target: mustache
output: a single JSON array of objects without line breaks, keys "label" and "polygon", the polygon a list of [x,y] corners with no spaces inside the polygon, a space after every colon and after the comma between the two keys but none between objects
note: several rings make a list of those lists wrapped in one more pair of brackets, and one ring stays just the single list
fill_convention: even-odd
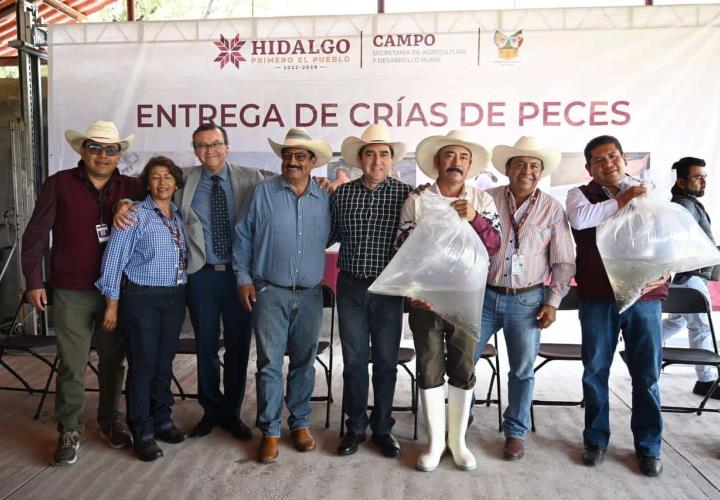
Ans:
[{"label": "mustache", "polygon": [[448,172],[456,172],[460,174],[464,174],[463,170],[458,167],[450,167],[445,171]]},{"label": "mustache", "polygon": [[287,165],[286,168],[301,169],[302,169],[302,167],[298,165],[294,165],[290,164],[292,165]]}]

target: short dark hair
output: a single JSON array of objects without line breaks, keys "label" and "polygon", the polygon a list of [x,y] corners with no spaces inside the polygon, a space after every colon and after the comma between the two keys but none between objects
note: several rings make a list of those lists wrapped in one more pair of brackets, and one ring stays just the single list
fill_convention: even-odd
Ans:
[{"label": "short dark hair", "polygon": [[154,156],[148,161],[139,177],[139,179],[144,187],[147,189],[149,188],[149,177],[154,167],[166,167],[175,180],[178,190],[184,186],[184,182],[182,170],[176,165],[172,159],[164,156]]},{"label": "short dark hair", "polygon": [[219,130],[222,134],[225,145],[229,145],[227,133],[225,129],[221,126],[217,125],[212,122],[202,124],[196,128],[192,135],[192,139],[193,147],[195,144],[195,138],[198,133],[210,130]]},{"label": "short dark hair", "polygon": [[358,157],[360,157],[367,146],[375,144],[385,145],[389,147],[390,153],[391,158],[394,158],[394,151],[393,146],[387,143],[368,143],[361,147],[359,151],[358,152]]},{"label": "short dark hair", "polygon": [[677,161],[673,164],[672,169],[676,170],[678,178],[687,179],[689,174],[690,167],[696,166],[705,167],[706,163],[703,159],[691,157],[684,157]]},{"label": "short dark hair", "polygon": [[603,135],[594,138],[588,142],[584,149],[584,153],[586,165],[590,165],[591,156],[593,150],[600,146],[608,144],[614,144],[622,156],[624,153],[622,147],[619,141],[615,137],[608,135]]}]

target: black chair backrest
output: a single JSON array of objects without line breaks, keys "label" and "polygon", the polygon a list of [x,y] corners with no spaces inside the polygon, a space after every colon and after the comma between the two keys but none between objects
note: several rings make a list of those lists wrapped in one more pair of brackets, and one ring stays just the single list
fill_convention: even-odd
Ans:
[{"label": "black chair backrest", "polygon": [[576,290],[576,286],[571,286],[566,296],[562,300],[557,310],[577,310],[578,306]]},{"label": "black chair backrest", "polygon": [[670,286],[668,298],[663,302],[662,309],[663,313],[707,313],[710,309],[710,305],[704,295],[700,292],[692,288]]},{"label": "black chair backrest", "polygon": [[321,285],[323,296],[323,308],[333,308],[335,305],[335,294],[329,286],[325,285]]}]

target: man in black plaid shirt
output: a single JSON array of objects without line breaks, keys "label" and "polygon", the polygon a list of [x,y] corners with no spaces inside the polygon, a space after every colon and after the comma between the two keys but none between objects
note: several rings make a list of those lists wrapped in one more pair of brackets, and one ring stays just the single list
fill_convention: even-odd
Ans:
[{"label": "man in black plaid shirt", "polygon": [[[343,419],[347,415],[347,432],[338,446],[339,455],[349,455],[356,452],[359,444],[365,440],[368,422],[372,431],[372,441],[379,446],[384,456],[397,457],[402,453],[399,444],[390,433],[395,420],[391,416],[396,379],[396,369],[402,328],[403,298],[368,293],[367,289],[381,273],[393,255],[393,242],[398,227],[401,207],[412,187],[389,176],[391,167],[404,157],[406,148],[402,142],[391,142],[388,128],[382,125],[370,125],[360,137],[348,137],[343,142],[341,150],[345,163],[362,168],[362,177],[339,187],[331,201],[332,228],[331,241],[340,243],[339,265],[340,271],[337,283],[337,300],[340,334],[344,363]],[[366,413],[368,398],[368,363],[371,356],[373,361],[373,376],[374,408],[369,419]]]}]

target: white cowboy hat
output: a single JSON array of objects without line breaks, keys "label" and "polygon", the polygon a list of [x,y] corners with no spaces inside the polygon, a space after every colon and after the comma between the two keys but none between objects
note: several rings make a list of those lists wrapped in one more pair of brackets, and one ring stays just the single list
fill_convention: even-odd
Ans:
[{"label": "white cowboy hat", "polygon": [[134,140],[134,135],[132,134],[122,140],[116,126],[113,122],[100,120],[95,120],[87,129],[84,133],[73,130],[66,130],[65,137],[71,148],[79,154],[81,153],[83,143],[87,140],[102,144],[119,144],[121,150],[125,152]]},{"label": "white cowboy hat", "polygon": [[542,148],[536,137],[522,136],[513,146],[499,145],[493,149],[492,162],[495,168],[502,174],[507,175],[506,170],[506,164],[512,157],[525,156],[532,157],[540,159],[543,163],[542,177],[548,176],[561,162],[561,154],[560,150],[548,147]]},{"label": "white cowboy hat", "polygon": [[332,157],[332,149],[329,144],[321,140],[313,140],[304,128],[290,128],[287,132],[283,143],[278,143],[268,138],[268,142],[275,153],[278,157],[282,158],[282,150],[285,148],[299,148],[304,149],[313,153],[317,159],[314,169],[323,165],[329,162]]},{"label": "white cowboy hat", "polygon": [[390,146],[393,151],[392,165],[394,165],[404,158],[406,151],[406,145],[401,142],[392,142],[390,138],[390,131],[385,125],[379,124],[373,124],[366,128],[360,138],[352,136],[345,138],[341,147],[341,152],[344,162],[352,166],[359,166],[358,159],[358,152],[365,146],[369,144],[386,144]]},{"label": "white cowboy hat", "polygon": [[469,150],[472,156],[472,160],[467,177],[474,177],[487,168],[490,155],[489,150],[484,146],[478,143],[472,142],[463,131],[457,130],[452,130],[445,136],[433,136],[423,139],[418,145],[415,152],[416,162],[423,173],[430,178],[437,178],[438,172],[434,165],[434,158],[437,152],[444,147],[449,146],[461,146]]}]

